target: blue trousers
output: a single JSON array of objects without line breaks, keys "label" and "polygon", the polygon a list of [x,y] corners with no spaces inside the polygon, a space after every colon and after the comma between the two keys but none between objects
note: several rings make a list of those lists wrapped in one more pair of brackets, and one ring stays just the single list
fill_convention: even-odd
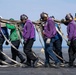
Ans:
[{"label": "blue trousers", "polygon": [[[58,39],[54,42],[53,46],[54,44],[54,51],[62,58],[63,58],[62,51],[62,41],[59,39]],[[63,63],[63,59],[62,61],[59,57],[58,59]]]},{"label": "blue trousers", "polygon": [[49,63],[49,56],[50,56],[54,59],[55,63],[60,63],[60,61],[53,52],[53,47],[54,39],[52,37],[50,44],[47,44],[46,41],[47,39],[44,40],[45,46],[45,63]]}]

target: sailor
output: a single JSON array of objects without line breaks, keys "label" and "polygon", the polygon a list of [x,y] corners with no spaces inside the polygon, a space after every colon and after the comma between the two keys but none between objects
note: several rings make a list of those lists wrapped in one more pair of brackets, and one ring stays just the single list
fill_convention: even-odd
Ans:
[{"label": "sailor", "polygon": [[23,14],[20,16],[20,19],[22,23],[23,27],[22,30],[22,34],[24,41],[24,53],[25,53],[27,57],[27,62],[25,63],[29,66],[31,66],[31,61],[33,61],[33,67],[37,67],[37,63],[39,59],[38,60],[38,56],[37,58],[33,53],[32,49],[35,39],[35,31],[33,23],[28,19],[27,15]]},{"label": "sailor", "polygon": [[54,39],[54,38],[56,35],[57,34],[54,21],[49,17],[47,13],[43,12],[40,14],[40,19],[41,17],[42,21],[46,22],[45,23],[43,30],[44,37],[45,51],[45,67],[50,67],[49,56],[50,55],[54,60],[55,62],[56,63],[50,66],[56,67],[60,66],[61,61],[59,60],[53,52],[53,44],[55,40]]},{"label": "sailor", "polygon": [[[6,27],[10,30],[10,34],[9,38],[13,46],[14,45],[18,50],[20,43],[19,37],[17,33],[16,26],[13,24],[6,23]],[[25,59],[21,54],[21,53],[16,50],[11,46],[12,59],[16,61],[16,57],[18,56],[21,61],[22,64],[25,60]],[[15,19],[12,18],[9,20],[13,21]],[[19,30],[18,30],[20,37],[21,35],[21,34]],[[11,64],[14,64],[12,61]]]},{"label": "sailor", "polygon": [[[55,37],[54,47],[54,51],[63,59],[62,50],[62,36],[57,32],[56,36]],[[61,27],[60,23],[56,23],[55,21],[55,28],[56,26],[62,35],[63,35],[61,28]],[[53,16],[50,17],[54,20],[56,18]],[[62,63],[64,63],[62,62],[64,61],[59,58]]]},{"label": "sailor", "polygon": [[[1,32],[2,29],[2,31],[8,40],[9,36],[8,31],[6,27],[5,28],[5,24],[0,22],[0,51],[3,51],[3,45],[5,40]],[[4,55],[0,53],[0,60],[5,61],[6,59]],[[5,44],[8,45],[7,41]],[[1,19],[3,17],[0,17],[0,21]],[[1,62],[0,64],[2,64]]]},{"label": "sailor", "polygon": [[[66,26],[67,24],[67,28],[68,40],[67,44],[69,47],[68,51],[69,57],[69,67],[74,67],[74,63],[76,52],[76,24],[74,20],[73,19],[73,15],[72,17],[71,13],[70,13],[66,15],[65,18],[65,19],[67,23]],[[62,22],[65,24],[65,22],[63,20]]]}]

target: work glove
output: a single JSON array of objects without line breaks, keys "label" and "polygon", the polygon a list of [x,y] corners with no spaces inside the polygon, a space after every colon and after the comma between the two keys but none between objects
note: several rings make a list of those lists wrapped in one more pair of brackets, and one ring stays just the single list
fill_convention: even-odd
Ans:
[{"label": "work glove", "polygon": [[69,39],[67,42],[68,47],[69,45],[70,47],[71,42]]},{"label": "work glove", "polygon": [[47,44],[50,44],[51,40],[49,37],[46,41]]},{"label": "work glove", "polygon": [[45,52],[43,47],[41,50],[42,54],[43,53]]}]

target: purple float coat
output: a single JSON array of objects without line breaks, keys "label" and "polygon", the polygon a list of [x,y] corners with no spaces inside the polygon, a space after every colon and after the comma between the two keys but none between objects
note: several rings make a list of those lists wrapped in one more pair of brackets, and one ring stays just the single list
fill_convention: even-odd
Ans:
[{"label": "purple float coat", "polygon": [[35,29],[33,23],[29,20],[27,20],[24,26],[23,30],[23,34],[22,34],[24,39],[26,40],[30,39],[35,38]]},{"label": "purple float coat", "polygon": [[74,20],[73,20],[68,24],[67,28],[68,38],[68,40],[72,41],[70,40],[75,40],[76,38],[76,24]]},{"label": "purple float coat", "polygon": [[50,38],[54,37],[57,32],[56,31],[55,25],[54,21],[50,18],[48,18],[45,25],[44,26],[44,31],[43,31],[45,38]]}]

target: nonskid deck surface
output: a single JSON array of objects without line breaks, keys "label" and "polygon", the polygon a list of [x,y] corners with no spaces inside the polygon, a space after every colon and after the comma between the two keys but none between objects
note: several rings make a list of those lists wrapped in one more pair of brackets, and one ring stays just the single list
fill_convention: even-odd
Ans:
[{"label": "nonskid deck surface", "polygon": [[[0,66],[0,75],[41,75],[39,74],[44,75],[76,75],[76,68],[75,67],[73,68],[67,68],[69,67],[62,68],[64,67],[56,68],[46,68],[42,66],[42,67],[35,68],[29,67],[27,68],[26,66],[25,68],[19,67],[15,65],[14,67],[12,66],[7,67],[9,66],[7,65],[5,65],[1,67],[1,64]],[[43,56],[45,55],[40,52],[40,48],[34,48],[34,50],[42,59],[46,58]],[[63,55],[66,60],[68,60],[68,49],[67,48],[63,48]],[[5,50],[4,48],[4,52],[11,57],[11,50],[6,48]],[[18,59],[17,57],[17,61],[21,61]],[[9,62],[11,61],[5,60],[8,62]],[[22,50],[21,48],[20,50]],[[76,64],[76,61],[75,62]],[[16,67],[15,68],[15,66],[16,66]]]}]

